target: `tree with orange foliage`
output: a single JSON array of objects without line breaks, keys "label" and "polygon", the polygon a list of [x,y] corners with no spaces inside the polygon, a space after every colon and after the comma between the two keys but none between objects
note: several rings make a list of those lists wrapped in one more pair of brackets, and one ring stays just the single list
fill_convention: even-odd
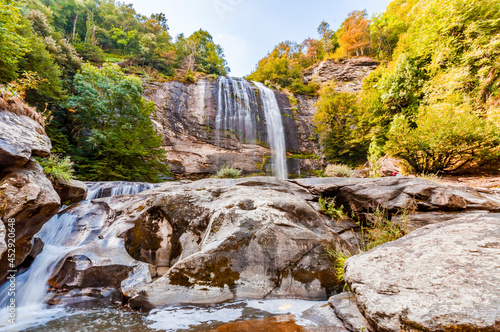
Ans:
[{"label": "tree with orange foliage", "polygon": [[337,32],[339,45],[340,45],[335,54],[336,58],[355,56],[365,55],[371,48],[370,34],[369,29],[370,25],[370,21],[367,17],[367,10],[361,11],[354,11],[350,13]]}]

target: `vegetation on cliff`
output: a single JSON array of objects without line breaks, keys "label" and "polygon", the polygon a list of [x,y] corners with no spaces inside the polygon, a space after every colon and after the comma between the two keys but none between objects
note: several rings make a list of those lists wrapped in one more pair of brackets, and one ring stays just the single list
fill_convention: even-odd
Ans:
[{"label": "vegetation on cliff", "polygon": [[[316,62],[330,58],[340,61],[350,57],[368,55],[381,60],[382,65],[365,79],[362,92],[356,95],[336,91],[334,83],[325,85],[319,91],[318,111],[316,120],[325,155],[330,161],[355,166],[385,154],[402,159],[408,171],[420,173],[457,171],[470,166],[478,166],[498,159],[500,99],[500,1],[433,0],[394,0],[386,11],[369,19],[365,11],[353,11],[335,33],[324,21],[319,28],[320,40],[306,40],[303,44],[283,43],[259,63],[255,72],[249,78],[269,82],[274,85],[298,93],[305,93],[304,89],[298,88],[302,83],[300,71]],[[282,49],[294,51],[279,53]]]},{"label": "vegetation on cliff", "polygon": [[162,142],[153,129],[153,125],[149,117],[154,106],[145,102],[142,96],[142,80],[176,80],[192,81],[198,73],[226,75],[229,70],[221,47],[214,43],[212,36],[204,30],[197,31],[190,36],[179,35],[174,42],[170,36],[166,17],[162,12],[148,17],[139,14],[129,5],[111,0],[90,0],[86,1],[64,0],[35,0],[17,1],[5,0],[0,3],[0,93],[5,100],[18,103],[22,100],[42,113],[46,123],[46,130],[53,143],[53,152],[71,157],[75,164],[76,175],[83,180],[135,180],[160,181],[160,175],[169,173],[163,165],[165,154],[160,148]]}]

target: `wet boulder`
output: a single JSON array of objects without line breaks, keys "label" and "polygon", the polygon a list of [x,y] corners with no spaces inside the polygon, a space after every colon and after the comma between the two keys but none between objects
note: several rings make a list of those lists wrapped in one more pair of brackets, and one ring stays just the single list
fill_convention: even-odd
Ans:
[{"label": "wet boulder", "polygon": [[[214,303],[237,299],[294,298],[325,300],[331,295],[341,291],[343,286],[334,273],[334,262],[324,251],[328,247],[355,252],[354,248],[331,229],[326,218],[320,215],[303,199],[293,194],[301,190],[296,185],[273,178],[248,178],[237,180],[204,180],[191,183],[168,183],[136,195],[125,195],[92,200],[71,209],[67,212],[77,215],[76,224],[83,224],[94,218],[93,224],[85,226],[92,238],[67,254],[54,272],[51,281],[62,290],[80,290],[82,294],[98,285],[87,280],[97,275],[90,270],[98,268],[99,274],[114,274],[117,278],[105,284],[103,288],[115,287],[127,297],[134,308],[148,308],[170,304],[193,303]],[[119,265],[127,269],[128,273],[116,273]]]}]

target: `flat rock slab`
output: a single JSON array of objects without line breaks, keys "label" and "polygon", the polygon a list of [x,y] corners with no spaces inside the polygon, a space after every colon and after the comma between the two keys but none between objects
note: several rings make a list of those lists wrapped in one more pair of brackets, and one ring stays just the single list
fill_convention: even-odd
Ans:
[{"label": "flat rock slab", "polygon": [[348,292],[345,292],[340,294],[333,296],[329,299],[329,304],[336,316],[341,320],[348,330],[354,332],[367,330],[370,331],[374,331],[370,325],[360,312],[357,306],[356,300],[352,293]]},{"label": "flat rock slab", "polygon": [[311,194],[319,196],[336,197],[336,203],[344,206],[347,210],[357,213],[366,213],[376,208],[382,208],[392,213],[400,212],[404,210],[410,211],[443,211],[456,212],[480,210],[494,212],[500,212],[500,197],[496,191],[486,189],[474,188],[463,186],[447,186],[423,179],[407,177],[388,177],[384,178],[316,178],[293,180],[291,181],[309,190]]},{"label": "flat rock slab", "polygon": [[368,321],[379,331],[421,330],[434,331],[462,330],[467,331],[500,331],[500,214],[468,216],[423,227],[396,241],[382,245],[368,252],[347,259],[345,277],[355,297],[360,310]]},{"label": "flat rock slab", "polygon": [[43,157],[49,155],[51,148],[51,142],[44,129],[40,124],[27,116],[23,116],[10,112],[0,110],[0,169],[11,166],[18,167],[22,166],[28,162],[31,156],[38,156]]}]

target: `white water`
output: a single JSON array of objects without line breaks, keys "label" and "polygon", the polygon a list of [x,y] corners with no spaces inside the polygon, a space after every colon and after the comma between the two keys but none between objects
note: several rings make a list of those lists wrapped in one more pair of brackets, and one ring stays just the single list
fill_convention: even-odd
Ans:
[{"label": "white water", "polygon": [[[64,309],[58,308],[47,309],[44,304],[48,290],[48,282],[60,261],[70,252],[94,240],[98,229],[102,228],[104,221],[104,216],[94,216],[83,220],[71,212],[59,214],[50,219],[35,236],[41,239],[44,244],[43,251],[36,257],[28,270],[22,274],[16,277],[16,293],[17,321],[20,325],[14,327],[19,328],[30,322],[38,322],[42,317],[57,316],[64,312]],[[93,190],[89,190],[87,199],[93,199],[102,196],[104,188],[111,188],[108,195],[133,194],[155,187],[155,185],[146,183],[108,183],[96,183],[92,186]],[[5,283],[0,288],[0,332],[4,328],[8,331],[7,314],[6,306],[11,298],[7,296],[9,283]],[[85,202],[81,202],[81,208],[85,208]]]},{"label": "white water", "polygon": [[217,145],[220,146],[221,139],[227,134],[223,131],[229,131],[235,134],[242,142],[249,143],[255,142],[256,138],[256,119],[252,112],[251,104],[257,100],[251,84],[247,81],[241,78],[219,77],[218,82],[218,91],[217,112],[215,121],[217,140]]},{"label": "white water", "polygon": [[[125,195],[136,194],[143,191],[155,188],[158,185],[146,183],[120,182],[95,182],[97,183],[88,184],[89,187],[87,195],[87,200],[113,196],[120,195]],[[105,189],[109,189],[107,193]]]},{"label": "white water", "polygon": [[259,90],[263,108],[265,115],[269,142],[272,154],[273,170],[275,176],[281,179],[286,179],[288,175],[286,160],[286,149],[283,123],[281,114],[277,100],[274,91],[268,88],[264,84],[257,82],[253,82]]}]

